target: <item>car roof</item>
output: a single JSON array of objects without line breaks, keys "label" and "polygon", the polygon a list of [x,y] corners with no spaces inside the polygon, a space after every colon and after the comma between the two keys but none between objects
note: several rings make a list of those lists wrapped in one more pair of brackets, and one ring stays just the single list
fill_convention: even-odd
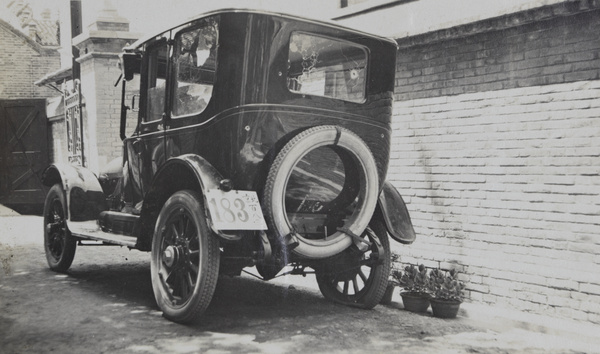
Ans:
[{"label": "car roof", "polygon": [[278,12],[245,8],[224,8],[217,10],[201,13],[181,21],[165,26],[161,31],[154,31],[145,35],[132,44],[123,49],[127,51],[132,51],[141,46],[145,43],[166,32],[185,25],[201,18],[221,14],[236,13],[260,14],[274,17],[285,18],[297,21],[312,23],[349,32],[355,33],[355,34],[383,41],[389,42],[397,47],[397,42],[390,38],[384,37],[343,26],[334,22],[322,20],[312,19],[295,15]]}]

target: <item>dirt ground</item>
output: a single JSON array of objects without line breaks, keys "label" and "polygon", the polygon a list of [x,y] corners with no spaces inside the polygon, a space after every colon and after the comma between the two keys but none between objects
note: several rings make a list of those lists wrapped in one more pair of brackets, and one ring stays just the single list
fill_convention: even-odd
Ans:
[{"label": "dirt ground", "polygon": [[163,318],[154,301],[150,279],[149,254],[110,246],[78,247],[74,262],[68,274],[53,273],[47,267],[42,245],[41,219],[36,217],[0,217],[0,353],[7,353],[332,353],[549,353],[595,352],[593,347],[567,341],[554,336],[514,329],[498,332],[477,324],[462,315],[456,320],[436,319],[429,314],[419,315],[404,311],[398,299],[389,306],[379,306],[370,311],[346,307],[328,302],[318,292],[314,279],[290,276],[273,282],[266,282],[247,276],[220,279],[214,298],[201,324],[193,326],[178,325]]}]

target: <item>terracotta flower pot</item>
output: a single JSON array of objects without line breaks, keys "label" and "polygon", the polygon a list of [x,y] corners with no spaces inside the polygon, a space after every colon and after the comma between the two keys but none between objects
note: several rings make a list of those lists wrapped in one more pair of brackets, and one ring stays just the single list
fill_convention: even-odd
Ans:
[{"label": "terracotta flower pot", "polygon": [[456,318],[461,302],[459,301],[446,300],[442,300],[430,299],[433,314],[435,317],[444,318]]},{"label": "terracotta flower pot", "polygon": [[427,295],[420,293],[407,292],[405,293],[400,293],[403,301],[404,309],[411,312],[421,313],[426,312],[429,306],[429,299]]}]

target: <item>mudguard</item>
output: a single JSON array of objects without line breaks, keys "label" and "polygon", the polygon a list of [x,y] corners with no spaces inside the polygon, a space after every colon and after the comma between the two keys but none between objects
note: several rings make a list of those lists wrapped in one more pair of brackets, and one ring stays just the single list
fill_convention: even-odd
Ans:
[{"label": "mudguard", "polygon": [[383,218],[388,232],[393,239],[404,244],[410,244],[415,241],[416,236],[408,210],[402,196],[390,182],[386,181],[380,194],[378,201],[378,208],[381,212]]},{"label": "mudguard", "polygon": [[177,165],[179,166],[183,165],[193,173],[202,190],[218,188],[220,183],[223,179],[221,175],[207,160],[200,156],[195,154],[187,154],[169,159],[160,169],[153,178],[152,187],[164,180],[166,175]]},{"label": "mudguard", "polygon": [[90,170],[84,167],[77,166],[66,164],[53,164],[45,169],[42,176],[42,180],[45,185],[50,187],[60,182],[65,193],[68,208],[67,217],[69,221],[77,221],[96,220],[100,212],[107,209],[105,197],[101,186],[96,175]]},{"label": "mudguard", "polygon": [[[162,206],[170,196],[178,190],[187,189],[195,189],[203,192],[210,189],[218,189],[224,178],[206,159],[194,154],[187,154],[169,159],[157,172],[152,180],[150,188],[144,199],[141,215],[142,217],[142,236],[152,235],[154,224]],[[225,233],[215,228],[210,217],[206,200],[204,200],[204,212],[208,222],[209,226],[218,236],[229,241],[233,241],[241,239],[241,235]],[[146,246],[147,239],[143,241]]]}]

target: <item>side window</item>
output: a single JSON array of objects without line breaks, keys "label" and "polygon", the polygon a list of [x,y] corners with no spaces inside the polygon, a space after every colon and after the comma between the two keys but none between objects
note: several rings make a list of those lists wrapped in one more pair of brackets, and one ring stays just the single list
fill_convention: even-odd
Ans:
[{"label": "side window", "polygon": [[140,74],[135,72],[133,79],[126,82],[126,90],[125,101],[130,107],[126,113],[126,136],[132,136],[136,130],[138,124],[138,120],[140,91]]},{"label": "side window", "polygon": [[178,117],[200,113],[206,108],[211,97],[215,78],[218,36],[218,24],[215,19],[210,18],[203,21],[201,27],[181,33],[177,36],[176,53],[177,82],[172,107],[172,117]]},{"label": "side window", "polygon": [[362,103],[366,97],[366,78],[368,53],[367,49],[356,44],[336,39],[323,37],[299,32],[291,34],[288,57],[288,66],[287,85],[289,90],[296,93],[328,97],[341,100]]},{"label": "side window", "polygon": [[145,121],[152,121],[161,119],[164,111],[166,88],[167,58],[167,46],[166,43],[151,49],[148,54],[148,62],[146,102],[146,112]]}]

